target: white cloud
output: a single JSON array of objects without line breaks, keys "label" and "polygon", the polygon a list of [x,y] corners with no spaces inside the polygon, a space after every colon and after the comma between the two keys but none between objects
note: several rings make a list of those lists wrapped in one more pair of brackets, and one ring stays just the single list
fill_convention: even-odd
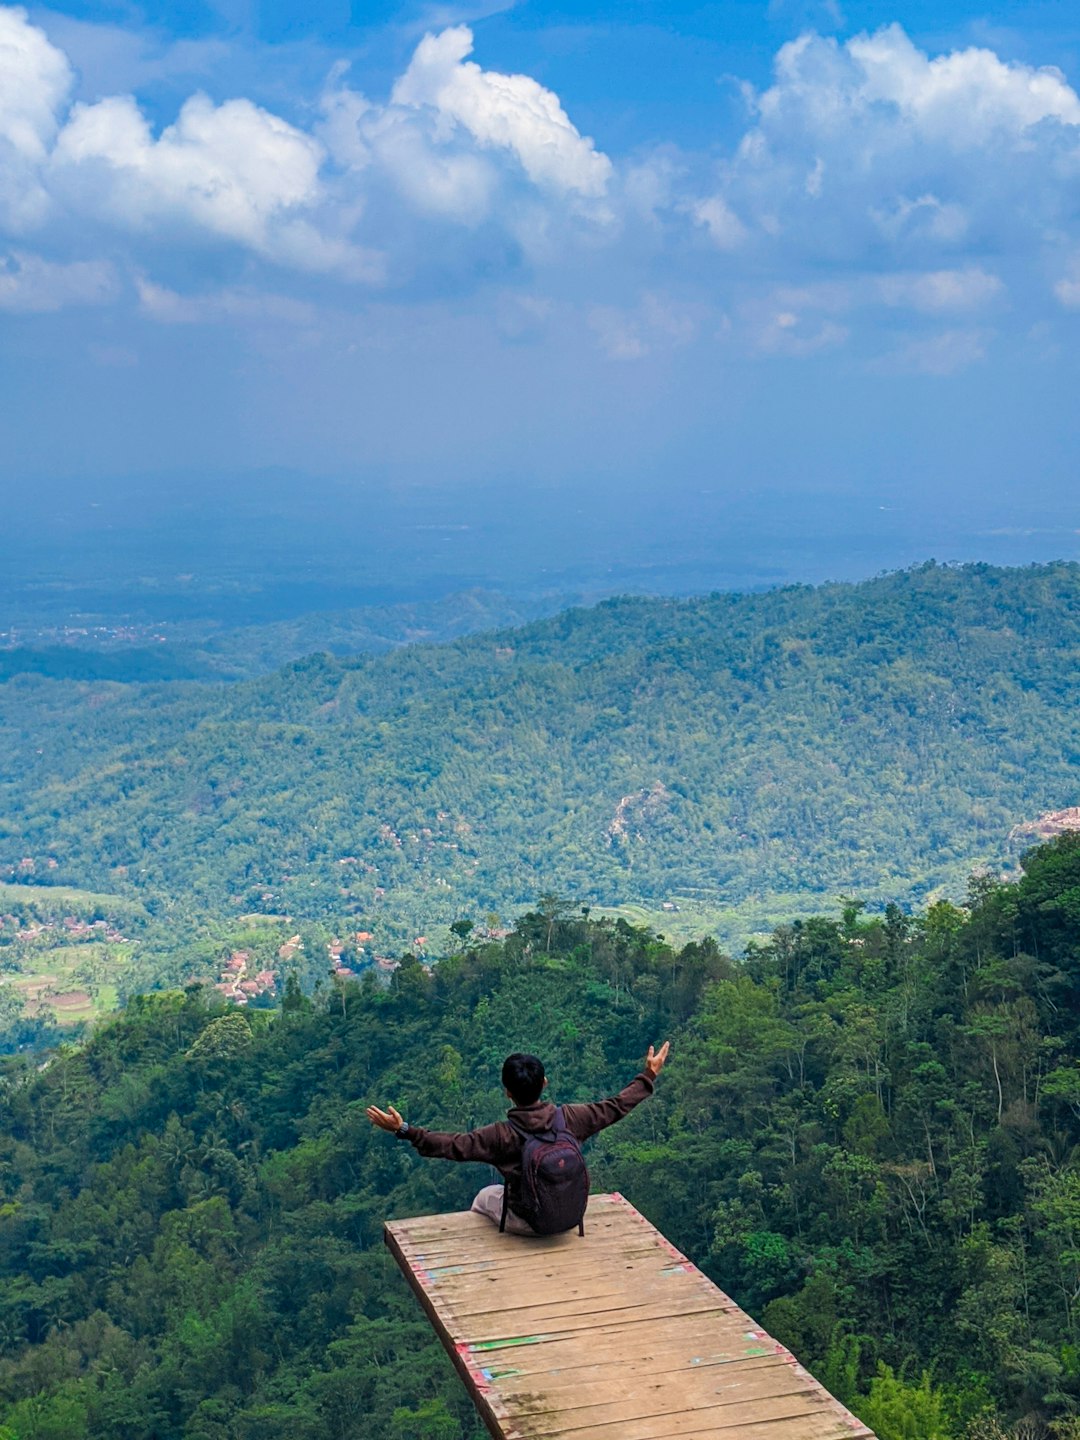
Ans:
[{"label": "white cloud", "polygon": [[[527,76],[487,71],[467,58],[474,45],[469,28],[460,25],[423,38],[385,104],[373,102],[346,83],[347,66],[335,67],[323,99],[318,134],[344,181],[335,194],[350,186],[365,198],[365,223],[387,251],[398,271],[416,258],[417,218],[485,234],[477,252],[487,265],[501,253],[501,265],[520,255],[539,266],[560,262],[567,248],[588,237],[594,242],[612,228],[613,211],[607,196],[615,167],[572,123],[555,94]],[[467,249],[430,242],[435,265],[456,265]]]},{"label": "white cloud", "polygon": [[825,171],[825,162],[820,155],[815,157],[813,166],[807,175],[804,184],[805,191],[808,196],[815,199],[822,194]]},{"label": "white cloud", "polygon": [[744,224],[718,194],[695,203],[692,209],[695,219],[708,230],[711,239],[721,250],[735,250],[744,242],[748,233]]},{"label": "white cloud", "polygon": [[137,229],[182,220],[257,249],[267,249],[269,224],[281,214],[312,205],[318,197],[318,174],[323,152],[316,141],[244,98],[216,106],[206,95],[195,95],[185,102],[175,123],[154,138],[147,120],[131,97],[113,97],[91,105],[77,105],[57,141],[51,164],[60,175],[81,184],[81,202]]},{"label": "white cloud", "polygon": [[1074,126],[1080,124],[1080,100],[1056,67],[1035,68],[1019,63],[1006,63],[988,49],[971,48],[932,58],[917,49],[898,24],[894,24],[872,35],[855,37],[846,47],[859,75],[859,99],[864,109],[882,102],[894,107],[899,116],[912,122],[922,136],[958,150],[981,147],[995,135],[1014,142],[1039,121],[1053,120]]},{"label": "white cloud", "polygon": [[911,308],[927,313],[958,312],[981,309],[994,300],[1003,292],[1001,278],[974,265],[966,268],[907,274],[893,274],[882,277],[879,283],[880,296],[888,305]]},{"label": "white cloud", "polygon": [[1074,223],[1066,176],[1080,172],[1080,98],[1057,69],[1004,61],[988,49],[968,48],[933,57],[918,49],[898,25],[843,42],[810,33],[781,48],[776,57],[773,85],[751,98],[753,121],[731,161],[721,168],[718,185],[697,204],[736,215],[753,239],[788,257],[811,257],[853,264],[865,263],[886,242],[900,258],[946,255],[972,243],[1031,251],[1057,226]]},{"label": "white cloud", "polygon": [[992,337],[987,331],[976,329],[951,329],[930,335],[910,337],[902,341],[900,345],[877,362],[875,367],[885,373],[901,372],[918,373],[936,377],[944,377],[959,373],[985,358]]},{"label": "white cloud", "polygon": [[53,312],[71,305],[99,305],[113,299],[118,289],[112,266],[100,261],[78,261],[66,264],[51,262],[37,255],[24,252],[13,252],[5,257],[0,255],[0,310],[19,313],[36,313]]},{"label": "white cloud", "polygon": [[391,103],[405,107],[432,107],[446,123],[463,127],[481,147],[501,149],[514,155],[534,185],[597,198],[605,193],[612,170],[610,159],[596,150],[592,140],[579,134],[563,109],[556,95],[528,76],[486,71],[466,57],[473,51],[473,34],[462,25],[423,37],[405,73],[394,86]]},{"label": "white cloud", "polygon": [[53,216],[58,225],[87,219],[133,236],[168,235],[171,244],[190,245],[200,234],[237,245],[288,268],[330,273],[347,280],[380,284],[387,276],[385,245],[414,266],[421,257],[420,236],[403,232],[419,215],[470,229],[495,221],[514,246],[540,251],[557,243],[562,219],[590,208],[590,224],[605,217],[599,205],[612,174],[612,164],[572,123],[556,96],[530,77],[487,71],[471,60],[472,34],[463,24],[424,37],[386,104],[375,103],[342,85],[342,67],[336,67],[316,126],[301,129],[245,97],[216,101],[201,92],[184,101],[174,121],[157,130],[133,95],[112,95],[68,108],[74,73],[66,57],[22,11],[0,6],[0,230],[34,229]]},{"label": "white cloud", "polygon": [[[132,293],[111,269],[127,264],[143,315],[171,325],[287,317],[270,297],[265,262],[306,277],[291,283],[330,298],[330,282],[394,286],[432,297],[493,282],[506,293],[495,309],[497,332],[509,338],[546,335],[583,313],[599,348],[611,358],[641,360],[714,333],[719,311],[732,316],[727,343],[751,354],[814,356],[885,326],[893,365],[945,375],[980,357],[989,341],[975,321],[993,312],[1003,325],[1029,325],[1052,306],[1080,307],[1075,187],[1080,176],[1080,98],[1058,70],[1009,62],[985,47],[927,54],[896,25],[843,42],[811,33],[779,49],[772,83],[760,93],[743,87],[749,115],[741,142],[719,161],[706,134],[696,155],[665,144],[614,163],[573,122],[557,95],[530,76],[484,69],[473,57],[473,34],[461,22],[423,36],[400,76],[381,99],[359,93],[340,62],[314,105],[301,95],[290,121],[248,98],[195,93],[157,124],[141,91],[71,105],[74,76],[68,57],[20,10],[0,6],[0,229],[21,252],[0,271],[5,307],[81,303]],[[218,52],[185,58],[142,36],[132,40],[129,68],[170,92],[183,74],[205,84],[225,66]],[[204,254],[212,246],[220,273],[212,296],[198,279],[188,295],[159,283],[154,258]],[[553,300],[541,315],[527,299],[538,284]],[[114,56],[123,37],[112,25],[101,43]],[[93,34],[60,28],[92,54]],[[30,258],[30,249],[48,251],[52,273]],[[520,307],[506,299],[515,283],[526,298]]]},{"label": "white cloud", "polygon": [[778,310],[765,315],[758,324],[753,337],[756,348],[763,354],[797,358],[804,358],[837,348],[845,343],[850,332],[847,327],[833,320],[814,317],[809,320],[802,314],[793,310]]},{"label": "white cloud", "polygon": [[136,286],[141,312],[148,318],[169,325],[188,325],[240,321],[267,321],[292,325],[308,325],[315,322],[318,314],[313,306],[283,296],[249,290],[228,289],[209,294],[187,296],[142,277],[137,277]]},{"label": "white cloud", "polygon": [[418,211],[472,226],[479,223],[489,216],[499,176],[496,167],[484,156],[447,145],[415,116],[395,109],[375,113],[374,122],[367,127],[366,147],[403,197]]},{"label": "white cloud", "polygon": [[811,32],[782,47],[775,60],[775,84],[757,98],[761,132],[767,140],[797,119],[806,127],[806,139],[836,137],[858,120],[869,127],[850,136],[854,147],[868,157],[881,150],[881,142],[902,122],[922,140],[934,139],[958,150],[984,146],[993,135],[1015,140],[1037,123],[1048,119],[1071,125],[1080,124],[1080,101],[1058,69],[1004,61],[987,49],[971,48],[932,58],[918,49],[897,23],[869,35],[861,34],[843,44]]},{"label": "white cloud", "polygon": [[53,47],[41,30],[30,24],[25,10],[0,7],[0,226],[18,233],[40,222],[47,210],[47,195],[37,173],[58,130],[58,118],[66,104],[74,78],[65,54]]},{"label": "white cloud", "polygon": [[894,244],[921,243],[935,246],[952,247],[962,241],[968,229],[969,219],[966,210],[957,203],[944,203],[935,195],[927,193],[912,199],[902,195],[889,197],[879,206],[871,205],[869,212],[871,219],[883,237]]},{"label": "white cloud", "polygon": [[5,141],[17,152],[31,159],[43,159],[58,128],[58,115],[69,94],[74,78],[66,56],[52,45],[41,30],[30,24],[25,10],[0,8],[0,141]]}]

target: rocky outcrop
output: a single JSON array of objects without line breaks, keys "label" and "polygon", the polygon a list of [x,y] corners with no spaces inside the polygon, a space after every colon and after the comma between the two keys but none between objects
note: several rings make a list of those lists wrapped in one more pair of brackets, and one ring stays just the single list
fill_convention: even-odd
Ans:
[{"label": "rocky outcrop", "polygon": [[1009,833],[1009,841],[1013,844],[1026,845],[1043,843],[1065,832],[1080,831],[1080,805],[1064,809],[1045,813],[1034,820],[1014,826]]}]

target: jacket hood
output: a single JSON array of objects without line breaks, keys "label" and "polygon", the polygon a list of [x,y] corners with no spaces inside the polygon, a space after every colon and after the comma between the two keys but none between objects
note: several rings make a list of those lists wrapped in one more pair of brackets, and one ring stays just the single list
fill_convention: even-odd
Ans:
[{"label": "jacket hood", "polygon": [[549,1101],[538,1101],[531,1105],[511,1108],[507,1113],[508,1119],[530,1133],[538,1133],[550,1129],[554,1121],[556,1105]]}]

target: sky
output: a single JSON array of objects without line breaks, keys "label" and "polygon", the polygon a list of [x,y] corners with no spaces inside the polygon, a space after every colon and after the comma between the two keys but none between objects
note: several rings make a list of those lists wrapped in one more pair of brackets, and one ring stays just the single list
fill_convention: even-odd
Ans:
[{"label": "sky", "polygon": [[1002,0],[992,11],[970,0],[729,0],[723,4],[483,0],[416,4],[232,0],[71,3],[49,8],[0,6],[0,503],[10,519],[47,523],[54,496],[144,494],[242,493],[269,469],[289,477],[298,506],[310,486],[352,486],[354,495],[413,486],[473,498],[529,523],[539,496],[575,497],[618,516],[623,545],[710,495],[745,527],[738,543],[751,549],[808,512],[842,536],[850,506],[897,518],[897,558],[972,558],[1007,534],[1013,559],[1076,555],[1080,355],[1080,17],[1071,2]]}]

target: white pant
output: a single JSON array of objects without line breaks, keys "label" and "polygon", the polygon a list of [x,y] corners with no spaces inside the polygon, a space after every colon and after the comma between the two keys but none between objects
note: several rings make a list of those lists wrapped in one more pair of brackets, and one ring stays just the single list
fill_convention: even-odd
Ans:
[{"label": "white pant", "polygon": [[[502,1217],[504,1186],[497,1184],[493,1184],[480,1190],[472,1202],[471,1210],[484,1216],[498,1226]],[[537,1232],[525,1221],[508,1208],[506,1214],[506,1232],[516,1235],[535,1236]]]}]

